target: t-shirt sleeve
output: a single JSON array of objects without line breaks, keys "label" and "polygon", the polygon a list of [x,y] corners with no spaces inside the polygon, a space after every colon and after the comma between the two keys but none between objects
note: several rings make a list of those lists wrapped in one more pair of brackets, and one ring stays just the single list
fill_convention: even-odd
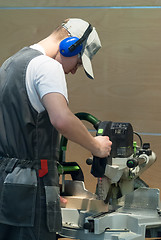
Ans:
[{"label": "t-shirt sleeve", "polygon": [[25,79],[27,93],[29,100],[33,108],[39,113],[45,110],[42,100],[43,96],[49,93],[55,92],[63,95],[68,103],[68,99],[67,86],[64,72],[61,64],[55,60],[49,57],[44,55],[39,56],[32,59],[27,67],[26,74],[26,81]]},{"label": "t-shirt sleeve", "polygon": [[61,64],[55,60],[48,57],[41,56],[40,58],[39,56],[39,60],[35,66],[35,73],[34,85],[37,92],[40,98],[42,99],[44,95],[54,92],[62,94],[65,98],[68,103],[68,96],[66,82],[65,75]]}]

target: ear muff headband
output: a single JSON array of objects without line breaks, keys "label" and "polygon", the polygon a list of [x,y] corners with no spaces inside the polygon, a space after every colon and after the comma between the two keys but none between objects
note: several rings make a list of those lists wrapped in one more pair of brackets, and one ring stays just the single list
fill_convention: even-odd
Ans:
[{"label": "ear muff headband", "polygon": [[76,37],[71,37],[65,38],[65,39],[61,41],[59,46],[60,52],[63,56],[67,57],[71,57],[76,55],[81,52],[83,46],[82,45],[83,42],[87,39],[89,35],[92,31],[93,28],[92,27],[90,23],[88,27],[86,30],[83,35],[80,39]]}]

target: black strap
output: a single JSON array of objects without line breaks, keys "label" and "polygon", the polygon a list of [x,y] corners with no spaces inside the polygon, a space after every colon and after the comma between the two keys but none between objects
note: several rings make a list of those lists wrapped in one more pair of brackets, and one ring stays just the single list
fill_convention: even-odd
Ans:
[{"label": "black strap", "polygon": [[69,51],[72,52],[76,49],[78,45],[80,45],[87,39],[91,32],[92,32],[93,28],[91,24],[90,23],[88,27],[81,38],[76,42],[69,47]]},{"label": "black strap", "polygon": [[7,165],[5,169],[6,174],[7,173],[11,173],[16,165],[18,161],[18,159],[17,158],[14,158],[10,159],[10,160]]}]

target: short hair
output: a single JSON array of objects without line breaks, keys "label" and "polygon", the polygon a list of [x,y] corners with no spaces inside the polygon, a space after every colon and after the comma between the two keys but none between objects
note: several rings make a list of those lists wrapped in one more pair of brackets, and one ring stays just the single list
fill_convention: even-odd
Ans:
[{"label": "short hair", "polygon": [[67,31],[63,26],[63,24],[67,23],[69,19],[65,19],[62,24],[57,27],[53,32],[52,34],[54,34],[58,40],[61,40],[67,37],[68,36],[68,32]]}]

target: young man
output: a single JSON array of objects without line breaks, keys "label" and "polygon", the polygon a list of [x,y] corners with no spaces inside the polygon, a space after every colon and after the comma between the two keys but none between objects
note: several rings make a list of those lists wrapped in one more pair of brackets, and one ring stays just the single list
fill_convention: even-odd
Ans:
[{"label": "young man", "polygon": [[65,74],[71,73],[75,74],[79,65],[83,65],[85,71],[88,77],[93,78],[93,74],[91,60],[101,46],[99,38],[95,28],[85,21],[78,19],[68,19],[49,36],[37,44],[24,48],[4,62],[0,70],[0,125],[1,129],[0,142],[0,240],[54,240],[56,237],[56,232],[60,230],[61,226],[61,214],[59,200],[59,186],[57,166],[59,147],[59,133],[65,136],[66,138],[79,144],[90,151],[94,155],[100,157],[105,157],[110,154],[111,146],[111,142],[107,136],[101,137],[93,137],[78,118],[72,113],[68,107],[68,98],[66,85]]}]

